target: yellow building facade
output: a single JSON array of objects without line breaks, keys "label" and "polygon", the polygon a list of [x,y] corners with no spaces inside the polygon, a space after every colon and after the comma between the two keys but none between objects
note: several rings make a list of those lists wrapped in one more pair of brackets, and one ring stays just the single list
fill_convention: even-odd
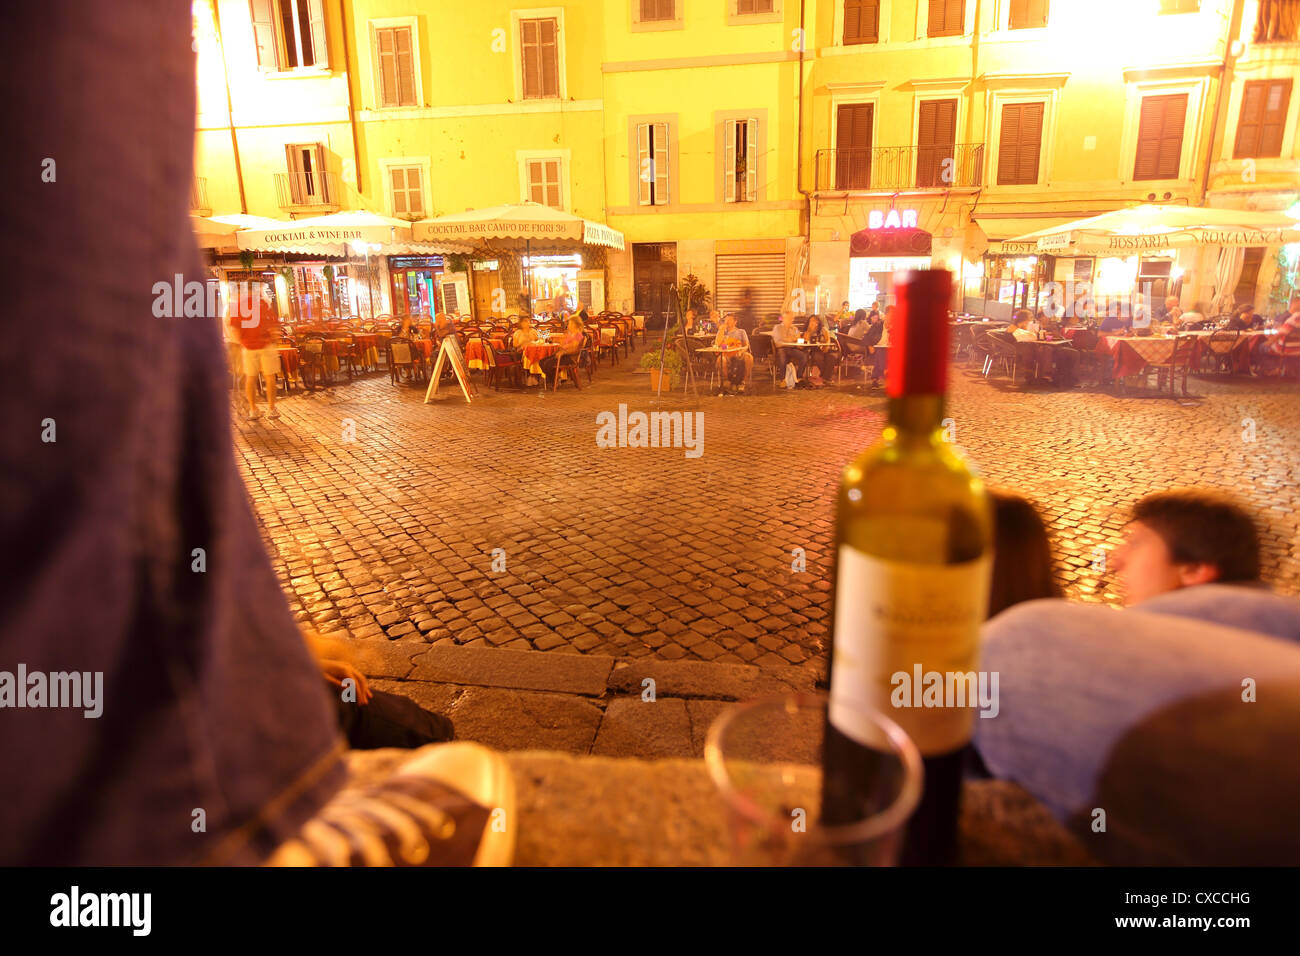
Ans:
[{"label": "yellow building facade", "polygon": [[[1146,201],[1272,210],[1291,208],[1300,198],[1300,0],[578,0],[533,6],[490,0],[468,4],[406,0],[197,0],[195,11],[199,77],[196,209],[290,218],[356,207],[409,220],[530,198],[612,226],[626,235],[626,249],[586,261],[562,257],[534,278],[534,296],[563,287],[617,311],[667,311],[674,289],[691,273],[728,309],[749,288],[758,311],[827,309],[888,296],[891,269],[927,261],[959,274],[958,305],[994,313],[1029,304],[1049,281],[1086,283],[1103,293],[1139,283],[1193,305],[1220,293],[1224,274],[1216,248],[1129,260],[1056,260],[1010,240],[1036,229]],[[1238,283],[1260,308],[1287,280],[1288,250],[1262,249],[1243,253]],[[420,306],[424,280],[446,265],[389,260],[383,281],[383,312]],[[506,286],[514,312],[517,264],[477,265],[458,295],[492,311],[492,291]]]}]

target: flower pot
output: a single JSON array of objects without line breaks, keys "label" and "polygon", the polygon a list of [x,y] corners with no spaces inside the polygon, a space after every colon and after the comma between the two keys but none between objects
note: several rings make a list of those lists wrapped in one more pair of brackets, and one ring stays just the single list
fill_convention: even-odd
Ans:
[{"label": "flower pot", "polygon": [[[660,386],[661,370],[657,367],[649,369],[651,391],[658,391]],[[669,372],[665,369],[662,373],[664,380],[665,389],[669,384]]]}]

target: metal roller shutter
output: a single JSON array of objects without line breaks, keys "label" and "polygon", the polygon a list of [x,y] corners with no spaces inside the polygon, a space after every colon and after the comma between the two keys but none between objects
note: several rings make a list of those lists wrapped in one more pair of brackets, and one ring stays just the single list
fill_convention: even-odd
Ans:
[{"label": "metal roller shutter", "polygon": [[779,313],[786,305],[785,257],[783,253],[761,253],[763,254],[721,255],[716,256],[715,293],[715,306],[720,312],[737,311],[741,308],[743,289],[750,288],[753,292],[753,301],[758,318],[762,319],[771,313]]}]

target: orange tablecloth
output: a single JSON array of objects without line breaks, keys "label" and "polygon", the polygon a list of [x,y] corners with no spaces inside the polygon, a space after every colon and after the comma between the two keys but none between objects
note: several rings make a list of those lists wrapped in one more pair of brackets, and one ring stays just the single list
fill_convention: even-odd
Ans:
[{"label": "orange tablecloth", "polygon": [[532,344],[524,347],[522,353],[523,365],[530,373],[537,374],[541,373],[540,361],[555,354],[559,350],[559,345],[541,344]]},{"label": "orange tablecloth", "polygon": [[1170,360],[1173,354],[1175,339],[1160,337],[1137,337],[1103,336],[1098,343],[1097,350],[1113,357],[1115,364],[1113,373],[1116,379],[1139,374],[1147,365],[1166,363]]},{"label": "orange tablecloth", "polygon": [[492,355],[484,341],[480,339],[470,339],[466,346],[465,355],[468,366],[472,369],[488,369],[492,364]]},{"label": "orange tablecloth", "polygon": [[293,346],[282,345],[277,347],[283,373],[286,380],[297,379],[300,359],[297,347]]}]

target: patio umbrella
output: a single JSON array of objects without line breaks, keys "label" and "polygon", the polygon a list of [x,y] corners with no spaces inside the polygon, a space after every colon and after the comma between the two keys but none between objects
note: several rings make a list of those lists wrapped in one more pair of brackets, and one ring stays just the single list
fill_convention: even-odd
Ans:
[{"label": "patio umbrella", "polygon": [[289,224],[271,218],[242,214],[234,214],[211,217],[191,216],[191,225],[200,248],[237,248],[236,233],[242,229],[267,229],[285,226]]},{"label": "patio umbrella", "polygon": [[[500,252],[523,253],[529,260],[535,243],[539,252],[577,252],[585,245],[599,245],[621,250],[625,247],[622,233],[605,225],[531,201],[467,211],[419,221],[413,227],[414,238],[425,241],[454,241],[472,244],[478,252],[489,256]],[[524,288],[531,290],[525,275]]]},{"label": "patio umbrella", "polygon": [[410,222],[361,210],[350,210],[324,216],[278,223],[260,228],[241,229],[236,237],[240,249],[269,252],[347,256],[353,253],[354,243],[377,244],[381,246],[376,254],[422,254],[467,253],[471,247],[458,243],[418,243],[413,240]]},{"label": "patio umbrella", "polygon": [[1149,251],[1210,245],[1226,247],[1265,246],[1300,241],[1300,221],[1284,213],[1234,210],[1146,204],[1067,223],[1017,237],[1014,242],[1035,242],[1040,252],[1062,255],[1083,255],[1124,256]]}]

